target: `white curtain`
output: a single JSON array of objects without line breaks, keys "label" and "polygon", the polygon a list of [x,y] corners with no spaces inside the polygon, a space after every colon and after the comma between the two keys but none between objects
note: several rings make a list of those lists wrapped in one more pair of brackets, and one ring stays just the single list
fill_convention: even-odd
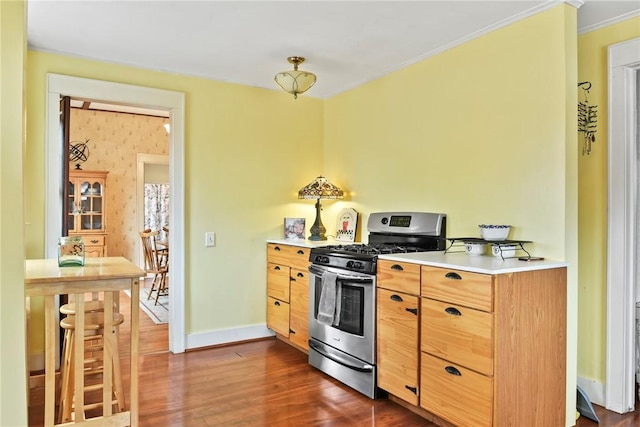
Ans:
[{"label": "white curtain", "polygon": [[168,236],[164,234],[163,227],[169,228],[169,184],[150,184],[146,183],[144,186],[144,229],[159,230],[160,232],[159,239],[166,241]]}]

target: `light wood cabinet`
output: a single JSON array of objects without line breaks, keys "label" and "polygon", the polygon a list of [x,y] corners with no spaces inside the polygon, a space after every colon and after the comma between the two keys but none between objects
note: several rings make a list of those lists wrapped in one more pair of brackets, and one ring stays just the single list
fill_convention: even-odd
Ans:
[{"label": "light wood cabinet", "polygon": [[106,242],[107,234],[106,194],[107,188],[107,171],[95,171],[73,170],[69,172],[68,193],[68,202],[67,223],[69,235],[82,237],[85,247],[85,257],[102,257],[107,256]]},{"label": "light wood cabinet", "polygon": [[557,426],[565,424],[566,336],[566,268],[557,268],[490,275],[436,267],[423,266],[421,274],[422,304],[421,333],[421,380],[420,407],[456,425],[491,426],[540,425]]},{"label": "light wood cabinet", "polygon": [[379,259],[377,277],[377,386],[415,406],[419,405],[419,395],[420,391],[418,371],[419,365],[419,316],[420,300],[419,296],[420,288],[420,266],[415,264],[390,262]]},{"label": "light wood cabinet", "polygon": [[290,286],[290,314],[289,337],[290,341],[300,347],[308,349],[309,330],[308,326],[309,300],[309,272],[295,269],[291,269]]},{"label": "light wood cabinet", "polygon": [[291,245],[268,243],[267,248],[267,326],[278,334],[280,338],[308,352],[308,310],[309,274],[308,270],[310,249]]}]

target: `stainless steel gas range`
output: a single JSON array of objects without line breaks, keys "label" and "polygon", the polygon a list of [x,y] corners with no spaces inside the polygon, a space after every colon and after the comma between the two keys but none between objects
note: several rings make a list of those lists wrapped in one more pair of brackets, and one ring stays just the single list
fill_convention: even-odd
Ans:
[{"label": "stainless steel gas range", "polygon": [[415,212],[382,212],[370,214],[368,221],[369,243],[318,247],[310,250],[309,309],[309,363],[320,370],[371,398],[377,397],[376,376],[376,307],[376,272],[378,255],[411,252],[437,251],[446,249],[446,214]]}]

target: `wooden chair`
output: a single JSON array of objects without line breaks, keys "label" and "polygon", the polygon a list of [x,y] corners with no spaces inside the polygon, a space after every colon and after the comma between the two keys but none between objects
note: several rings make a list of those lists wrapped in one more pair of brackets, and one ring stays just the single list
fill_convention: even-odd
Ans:
[{"label": "wooden chair", "polygon": [[161,293],[166,293],[168,289],[167,285],[168,261],[168,250],[159,250],[156,238],[160,231],[156,231],[146,230],[140,233],[141,238],[145,263],[144,269],[147,273],[155,275],[147,299],[150,299],[154,291],[156,291],[155,305],[157,305],[159,297]]}]

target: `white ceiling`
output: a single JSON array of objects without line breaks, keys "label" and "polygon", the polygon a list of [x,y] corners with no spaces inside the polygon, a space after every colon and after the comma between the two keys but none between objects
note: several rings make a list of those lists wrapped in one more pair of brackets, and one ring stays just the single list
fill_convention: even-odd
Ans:
[{"label": "white ceiling", "polygon": [[[266,88],[280,90],[273,79],[274,73],[292,68],[285,58],[295,55],[308,58],[300,68],[315,73],[319,80],[304,96],[326,98],[387,74],[490,31],[560,3],[556,1],[529,0],[469,1],[231,1],[143,1],[125,0],[97,1],[28,0],[28,45],[32,49]],[[579,33],[640,15],[640,0],[613,1],[587,0],[578,10]],[[582,0],[571,0],[571,4],[581,5]]]}]

